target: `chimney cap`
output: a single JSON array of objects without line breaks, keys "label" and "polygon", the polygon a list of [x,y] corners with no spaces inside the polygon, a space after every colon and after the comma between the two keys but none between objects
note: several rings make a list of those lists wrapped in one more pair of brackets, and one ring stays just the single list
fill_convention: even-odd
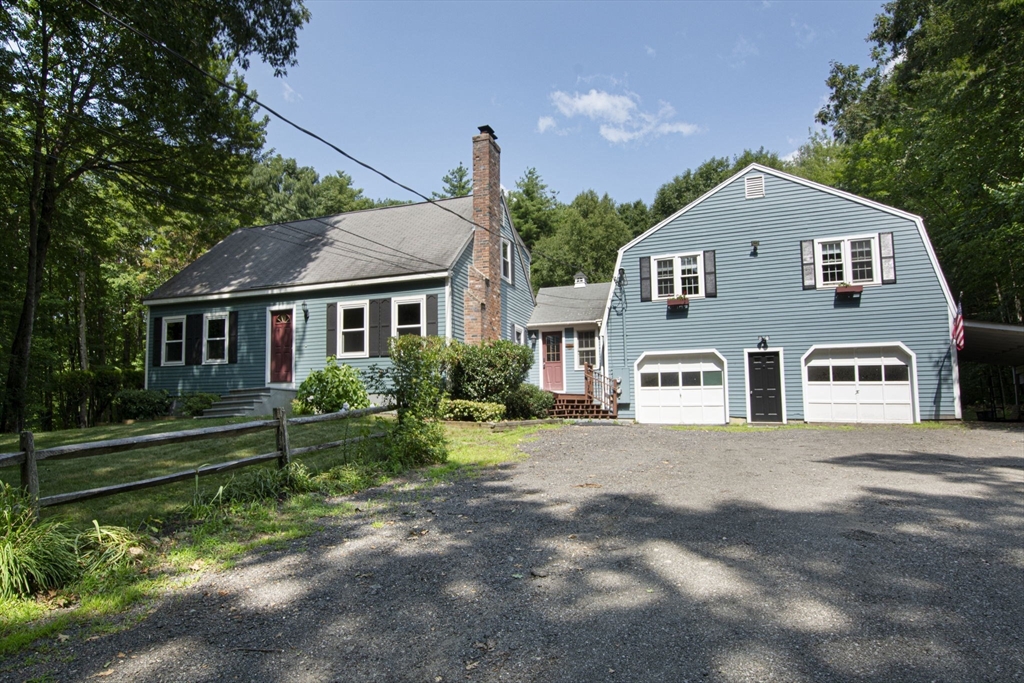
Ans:
[{"label": "chimney cap", "polygon": [[481,134],[486,134],[491,136],[494,141],[498,139],[492,128],[488,125],[485,125],[477,127]]}]

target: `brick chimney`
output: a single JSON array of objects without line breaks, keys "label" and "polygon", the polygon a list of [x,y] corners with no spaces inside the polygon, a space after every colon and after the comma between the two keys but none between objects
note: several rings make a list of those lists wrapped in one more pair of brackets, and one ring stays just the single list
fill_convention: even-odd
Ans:
[{"label": "brick chimney", "polygon": [[502,223],[500,187],[500,149],[496,142],[497,138],[490,126],[479,127],[480,134],[473,137],[473,215],[473,220],[479,227],[474,227],[473,244],[473,262],[469,274],[469,290],[465,298],[464,322],[466,342],[471,343],[502,338],[501,321],[501,227]]}]

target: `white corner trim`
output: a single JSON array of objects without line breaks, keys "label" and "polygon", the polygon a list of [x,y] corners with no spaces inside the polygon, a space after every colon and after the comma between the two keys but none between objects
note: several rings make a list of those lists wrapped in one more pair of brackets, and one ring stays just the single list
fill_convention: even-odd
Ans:
[{"label": "white corner trim", "polygon": [[640,374],[639,367],[644,360],[649,357],[654,358],[668,356],[704,355],[710,354],[715,356],[722,362],[723,368],[724,412],[724,424],[728,424],[730,415],[729,392],[729,378],[728,361],[724,355],[714,348],[706,348],[704,349],[691,349],[660,351],[647,351],[640,354],[633,365],[633,380],[631,387],[630,403],[633,407],[637,422],[640,422],[639,408],[637,397],[640,380]]},{"label": "white corner trim", "polygon": [[147,306],[162,305],[177,303],[189,303],[248,297],[301,293],[362,286],[416,281],[441,278],[448,276],[451,271],[445,270],[407,275],[305,285],[287,286],[189,296],[160,299],[145,299],[142,303]]},{"label": "white corner trim", "polygon": [[788,418],[786,398],[786,382],[784,366],[784,351],[783,347],[769,347],[764,349],[754,348],[744,348],[744,380],[746,415],[747,424],[753,423],[752,419],[750,399],[751,390],[749,380],[749,357],[750,353],[768,353],[777,352],[779,356],[780,389],[782,408],[782,424],[788,424]]},{"label": "white corner trim", "polygon": [[[295,367],[297,355],[295,345],[297,327],[295,310],[295,304],[281,304],[266,307],[265,354],[265,386],[277,388],[294,389],[296,385],[296,374]],[[272,311],[283,311],[285,310],[291,311],[292,329],[292,381],[288,383],[271,383],[271,365]]]},{"label": "white corner trim", "polygon": [[453,313],[452,290],[452,283],[450,275],[445,278],[445,289],[444,293],[445,301],[445,327],[444,336],[447,341],[452,341],[452,317]]},{"label": "white corner trim", "polygon": [[806,422],[807,383],[806,360],[814,351],[837,349],[856,349],[860,348],[873,349],[898,348],[908,355],[911,360],[910,372],[914,420],[915,423],[921,423],[918,375],[918,363],[916,353],[903,343],[898,341],[889,342],[859,343],[825,344],[812,345],[801,357],[801,381]]}]

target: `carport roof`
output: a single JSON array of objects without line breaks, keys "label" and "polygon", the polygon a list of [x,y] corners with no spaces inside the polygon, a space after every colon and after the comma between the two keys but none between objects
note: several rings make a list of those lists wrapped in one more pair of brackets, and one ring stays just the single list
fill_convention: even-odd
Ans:
[{"label": "carport roof", "polygon": [[965,320],[964,325],[965,348],[957,353],[959,360],[965,361],[1015,366],[1024,364],[1024,326]]}]

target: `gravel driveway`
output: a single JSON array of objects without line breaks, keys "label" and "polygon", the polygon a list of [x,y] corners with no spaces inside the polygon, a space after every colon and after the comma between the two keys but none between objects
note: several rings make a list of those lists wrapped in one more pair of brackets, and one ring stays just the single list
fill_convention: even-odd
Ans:
[{"label": "gravel driveway", "polygon": [[[1021,430],[900,427],[726,431],[676,430],[651,426],[588,426],[547,431],[523,447],[532,457],[453,484],[394,489],[387,507],[324,523],[324,530],[284,551],[253,553],[229,571],[207,575],[196,586],[170,594],[136,627],[91,641],[76,637],[57,645],[46,660],[3,675],[22,680],[48,673],[54,680],[155,681],[831,681],[1024,681],[1024,441]],[[380,489],[358,500],[383,496]]]}]

